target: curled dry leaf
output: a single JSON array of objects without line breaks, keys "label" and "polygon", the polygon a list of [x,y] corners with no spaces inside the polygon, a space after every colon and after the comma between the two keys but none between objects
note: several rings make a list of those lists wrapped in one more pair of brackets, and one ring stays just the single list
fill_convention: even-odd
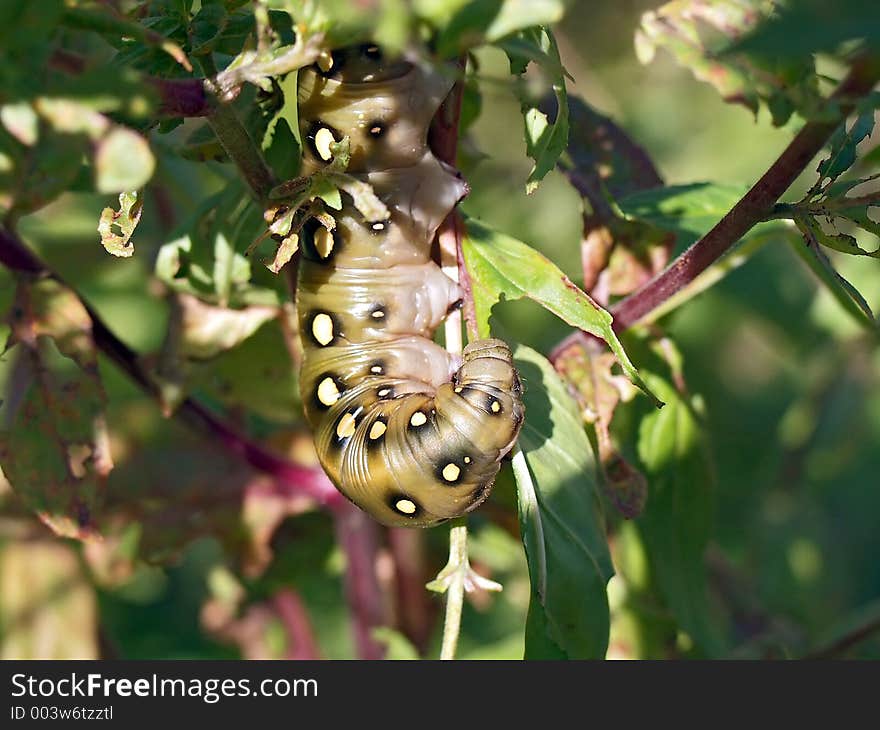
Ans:
[{"label": "curled dry leaf", "polygon": [[[106,207],[102,212],[97,229],[100,235],[102,245],[111,254],[118,257],[129,257],[133,255],[134,249],[131,238],[140,220],[143,208],[143,202],[139,192],[124,192],[119,195],[119,210],[115,211],[110,207]],[[119,230],[118,234],[114,232],[114,227]]]}]

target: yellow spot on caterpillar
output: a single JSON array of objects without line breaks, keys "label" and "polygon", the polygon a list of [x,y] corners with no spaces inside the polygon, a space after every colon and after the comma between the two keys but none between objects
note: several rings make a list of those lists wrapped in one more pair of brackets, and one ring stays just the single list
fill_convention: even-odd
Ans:
[{"label": "yellow spot on caterpillar", "polygon": [[422,426],[427,422],[427,418],[425,414],[421,411],[417,411],[413,413],[410,419],[410,424],[415,427]]},{"label": "yellow spot on caterpillar", "polygon": [[391,391],[390,388],[384,388],[377,391],[377,396],[381,398],[383,398],[389,395]]},{"label": "yellow spot on caterpillar", "polygon": [[445,480],[449,482],[455,482],[459,478],[461,470],[457,465],[453,463],[449,463],[444,467],[442,471],[442,475]]},{"label": "yellow spot on caterpillar", "polygon": [[493,413],[499,413],[501,409],[501,405],[500,404],[497,400],[493,400],[491,404],[490,408]]},{"label": "yellow spot on caterpillar", "polygon": [[470,464],[472,460],[471,461],[471,457],[467,456],[465,456],[463,460],[465,464]]},{"label": "yellow spot on caterpillar", "polygon": [[316,341],[322,346],[328,345],[334,339],[333,323],[332,319],[327,313],[319,313],[314,318],[312,322],[312,333]]},{"label": "yellow spot on caterpillar", "polygon": [[332,377],[328,376],[321,381],[317,388],[317,397],[320,403],[326,406],[331,406],[336,403],[340,396],[340,391]]},{"label": "yellow spot on caterpillar", "polygon": [[371,317],[375,319],[381,319],[385,317],[385,311],[380,309],[373,312],[372,311]]},{"label": "yellow spot on caterpillar", "polygon": [[318,228],[314,235],[314,244],[316,251],[321,259],[325,259],[329,257],[333,250],[335,241],[331,232],[322,226]]},{"label": "yellow spot on caterpillar", "polygon": [[320,69],[325,73],[329,72],[333,66],[333,58],[331,53],[324,51],[317,57],[317,64]]},{"label": "yellow spot on caterpillar", "polygon": [[454,387],[454,392],[457,393],[461,393],[463,389],[463,387],[459,386],[455,388]]},{"label": "yellow spot on caterpillar", "polygon": [[406,499],[399,499],[395,504],[395,508],[400,512],[404,514],[411,515],[415,513],[417,509],[415,503],[410,500]]},{"label": "yellow spot on caterpillar", "polygon": [[382,374],[383,370],[381,366],[377,365],[370,367],[370,372],[376,374]]},{"label": "yellow spot on caterpillar", "polygon": [[336,142],[332,132],[326,127],[321,127],[316,133],[314,138],[316,151],[321,159],[325,161],[331,160],[332,154],[330,146]]},{"label": "yellow spot on caterpillar", "polygon": [[349,438],[355,433],[356,425],[355,417],[350,413],[346,413],[341,418],[337,426],[336,433],[339,438]]},{"label": "yellow spot on caterpillar", "polygon": [[382,222],[377,222],[372,224],[371,228],[375,231],[381,231],[385,230],[386,225]]},{"label": "yellow spot on caterpillar", "polygon": [[386,432],[387,428],[385,423],[381,421],[376,421],[372,426],[369,433],[369,438],[374,440],[379,438]]}]

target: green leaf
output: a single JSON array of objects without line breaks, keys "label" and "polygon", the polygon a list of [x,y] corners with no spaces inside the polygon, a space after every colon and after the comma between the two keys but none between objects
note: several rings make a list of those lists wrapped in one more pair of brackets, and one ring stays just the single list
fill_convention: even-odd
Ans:
[{"label": "green leaf", "polygon": [[569,112],[565,80],[565,72],[562,66],[556,41],[551,32],[545,28],[534,28],[520,33],[507,44],[502,46],[507,53],[511,63],[511,73],[520,76],[524,73],[529,60],[536,60],[547,75],[556,101],[556,114],[552,123],[534,100],[521,96],[521,110],[523,114],[527,155],[535,161],[526,183],[526,194],[534,192],[544,178],[555,166],[568,144],[569,130]]},{"label": "green leaf", "polygon": [[466,223],[466,232],[462,245],[465,261],[472,283],[478,330],[481,337],[489,336],[489,323],[492,307],[502,300],[514,300],[526,297],[538,303],[572,326],[606,340],[628,378],[660,405],[659,401],[644,384],[613,330],[611,315],[581,290],[554,264],[541,254],[522,242],[493,230],[471,218]]},{"label": "green leaf", "polygon": [[118,193],[142,188],[151,178],[155,168],[155,159],[145,138],[132,130],[117,125],[111,129],[98,143],[94,161],[96,190],[101,193]]},{"label": "green leaf", "polygon": [[279,179],[290,179],[296,177],[299,173],[301,158],[300,144],[287,119],[278,117],[274,124],[270,125],[264,143],[266,160]]},{"label": "green leaf", "polygon": [[291,360],[280,323],[277,318],[267,322],[235,347],[208,361],[192,362],[187,374],[188,389],[199,389],[230,408],[257,414],[271,421],[288,425],[301,415],[297,367]]},{"label": "green leaf", "polygon": [[158,379],[161,387],[163,408],[168,412],[174,411],[189,390],[193,375],[205,367],[204,363],[240,346],[269,321],[278,317],[280,312],[277,306],[252,306],[236,309],[208,304],[189,293],[179,293],[171,298],[172,309],[157,368]]},{"label": "green leaf", "polygon": [[597,495],[595,461],[580,416],[564,384],[544,357],[527,347],[518,346],[514,357],[517,368],[527,385],[524,395],[527,417],[518,441],[522,451],[514,455],[514,473],[517,480],[520,526],[528,562],[532,592],[526,631],[525,658],[603,658],[608,647],[609,613],[605,586],[613,573]]},{"label": "green leaf", "polygon": [[200,55],[210,53],[225,30],[228,23],[228,15],[224,5],[217,3],[203,5],[191,22],[189,31],[190,35],[190,49],[193,54]]},{"label": "green leaf", "polygon": [[814,219],[810,219],[808,224],[817,241],[822,245],[845,254],[864,256],[875,258],[880,258],[880,249],[870,252],[865,250],[860,247],[857,240],[854,236],[843,233],[829,233],[823,230],[819,223]]},{"label": "green leaf", "polygon": [[437,40],[438,53],[444,57],[451,57],[466,50],[487,43],[493,43],[517,31],[536,26],[555,24],[562,18],[565,8],[562,0],[479,0],[466,2],[462,0],[417,0],[414,8],[416,13],[440,29]]},{"label": "green leaf", "polygon": [[696,78],[713,85],[726,102],[742,104],[756,113],[761,103],[765,104],[772,116],[774,125],[780,126],[786,123],[795,110],[807,117],[819,113],[823,107],[813,60],[809,53],[794,57],[781,57],[775,53],[757,54],[747,52],[739,41],[770,18],[777,9],[777,3],[763,0],[673,0],[643,15],[635,40],[637,57],[644,64],[652,62],[659,47],[671,54],[680,65],[690,70]]},{"label": "green leaf", "polygon": [[75,294],[54,281],[48,279],[33,283],[23,282],[19,284],[10,322],[20,366],[21,395],[0,405],[0,465],[16,493],[56,533],[65,537],[87,539],[97,535],[96,513],[102,500],[105,480],[112,467],[104,415],[105,397],[99,374],[89,315]]},{"label": "green leaf", "polygon": [[808,266],[845,310],[860,324],[870,330],[876,332],[878,324],[867,302],[857,289],[838,273],[822,249],[811,227],[798,219],[798,226],[807,245],[802,245],[800,241],[793,241],[792,245],[795,251]]},{"label": "green leaf", "polygon": [[33,146],[39,138],[38,117],[31,104],[23,101],[10,104],[6,104],[0,107],[0,121],[9,133],[13,135],[20,143],[26,146]]},{"label": "green leaf", "polygon": [[[130,239],[142,216],[143,202],[137,191],[134,192],[124,192],[119,195],[120,210],[115,211],[110,206],[103,209],[99,222],[98,229],[102,244],[107,251],[116,257],[130,257],[135,251]],[[120,230],[119,235],[113,232],[114,225]]]},{"label": "green leaf", "polygon": [[822,188],[832,183],[842,174],[852,166],[856,160],[856,149],[858,144],[871,135],[874,127],[874,110],[870,109],[857,116],[848,130],[845,122],[838,128],[829,143],[830,149],[830,155],[821,161],[817,168],[819,179],[807,195],[805,199],[812,197]]},{"label": "green leaf", "polygon": [[385,647],[385,659],[390,660],[417,660],[420,658],[417,650],[407,638],[402,634],[388,627],[375,627],[371,633],[373,639]]},{"label": "green leaf", "polygon": [[704,553],[711,533],[713,510],[713,474],[702,423],[693,402],[671,384],[675,367],[669,367],[658,357],[645,353],[641,356],[647,364],[645,378],[666,403],[664,409],[645,413],[638,426],[637,453],[649,485],[647,505],[636,523],[643,538],[655,581],[666,603],[673,613],[680,628],[709,656],[717,656],[723,652],[723,641],[719,635],[709,607]]},{"label": "green leaf", "polygon": [[710,230],[740,199],[747,191],[747,186],[706,183],[693,183],[682,185],[660,187],[634,193],[618,200],[618,207],[627,218],[648,223],[663,230],[674,231],[678,236],[680,245],[690,244]]},{"label": "green leaf", "polygon": [[871,21],[875,18],[877,6],[874,0],[839,0],[832,4],[822,0],[797,0],[776,5],[774,16],[755,28],[754,32],[745,37],[732,49],[739,53],[795,59],[806,58],[817,52],[836,50],[840,44],[849,41],[859,40],[873,48],[880,48],[880,25]]}]

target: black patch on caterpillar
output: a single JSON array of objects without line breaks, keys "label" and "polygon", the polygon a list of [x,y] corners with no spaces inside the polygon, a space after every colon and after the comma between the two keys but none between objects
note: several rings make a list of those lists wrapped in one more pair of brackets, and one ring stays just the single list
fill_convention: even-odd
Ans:
[{"label": "black patch on caterpillar", "polygon": [[314,158],[322,164],[326,164],[331,160],[325,160],[318,151],[316,144],[316,136],[321,129],[326,129],[330,131],[335,141],[338,142],[342,139],[343,135],[333,127],[319,120],[315,120],[311,124],[306,135],[306,146]]},{"label": "black patch on caterpillar", "polygon": [[332,372],[325,371],[315,379],[312,391],[312,399],[314,406],[318,409],[326,411],[330,409],[333,404],[326,404],[321,401],[318,396],[318,386],[328,378],[330,378],[336,387],[339,395],[336,400],[338,400],[346,390],[346,385],[344,381]]},{"label": "black patch on caterpillar", "polygon": [[373,61],[380,61],[384,58],[381,49],[376,44],[364,44],[360,47],[360,51],[363,56]]},{"label": "black patch on caterpillar", "polygon": [[386,364],[384,360],[378,359],[370,363],[369,372],[372,375],[385,375]]},{"label": "black patch on caterpillar", "polygon": [[442,457],[437,463],[435,470],[435,477],[439,483],[445,486],[458,486],[463,480],[465,476],[466,466],[463,462],[463,458],[447,457]]},{"label": "black patch on caterpillar", "polygon": [[[325,264],[333,258],[343,246],[342,239],[338,228],[331,231],[327,229],[315,218],[310,218],[304,225],[302,229],[301,242],[303,255],[306,259],[320,263]],[[333,245],[326,257],[322,257],[315,244],[315,235],[320,229],[327,230],[328,235],[332,236]]]},{"label": "black patch on caterpillar", "polygon": [[[358,406],[352,410],[348,410],[341,414],[333,426],[334,430],[334,437],[331,441],[331,446],[341,449],[346,444],[351,440],[363,418],[364,410],[362,406]],[[339,429],[342,423],[350,419],[353,423],[351,430],[350,435],[339,435]]]},{"label": "black patch on caterpillar", "polygon": [[[417,434],[419,439],[432,431],[433,422],[436,411],[426,412],[422,409],[418,409],[411,414],[407,424],[407,431],[412,434]],[[413,423],[413,419],[418,413],[426,419],[420,423]]]},{"label": "black patch on caterpillar", "polygon": [[391,224],[390,219],[382,221],[369,221],[365,223],[370,233],[375,236],[378,236],[386,233]]},{"label": "black patch on caterpillar", "polygon": [[395,390],[393,387],[386,385],[382,385],[376,389],[376,395],[377,399],[382,400],[390,400],[395,398]]},{"label": "black patch on caterpillar", "polygon": [[[421,514],[422,509],[418,503],[408,495],[401,493],[394,493],[388,499],[388,504],[391,510],[397,515],[401,515],[408,518],[416,518]],[[408,513],[398,508],[398,504],[402,502],[409,503],[414,509],[412,513]]]},{"label": "black patch on caterpillar", "polygon": [[368,317],[369,320],[373,326],[384,326],[387,318],[387,311],[384,305],[380,304],[376,304],[370,309]]},{"label": "black patch on caterpillar", "polygon": [[385,123],[379,120],[375,120],[367,125],[369,136],[374,139],[379,139],[386,133],[386,127]]},{"label": "black patch on caterpillar", "polygon": [[345,65],[347,55],[337,50],[330,53],[332,61],[330,68],[325,71],[316,63],[313,67],[320,76],[324,78],[336,78]]},{"label": "black patch on caterpillar", "polygon": [[[457,394],[466,400],[472,405],[484,411],[489,415],[494,416],[500,415],[503,411],[503,405],[500,399],[491,393],[487,393],[484,389],[471,386],[461,386],[461,390]],[[494,405],[497,410],[493,409]],[[492,390],[497,390],[493,387]]]},{"label": "black patch on caterpillar", "polygon": [[[315,310],[310,312],[307,318],[308,336],[317,346],[322,348],[340,344],[340,324],[337,316],[332,313],[321,310]],[[316,318],[322,315],[327,316],[330,320],[332,328],[332,338],[326,342],[322,342],[315,336],[314,327]]]},{"label": "black patch on caterpillar", "polygon": [[500,415],[503,411],[503,406],[500,400],[493,395],[487,394],[485,397],[484,409],[490,414],[494,416]]}]

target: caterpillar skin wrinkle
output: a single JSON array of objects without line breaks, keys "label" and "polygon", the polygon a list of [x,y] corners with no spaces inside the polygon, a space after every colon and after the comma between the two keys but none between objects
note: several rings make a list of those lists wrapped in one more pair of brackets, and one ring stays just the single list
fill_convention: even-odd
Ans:
[{"label": "caterpillar skin wrinkle", "polygon": [[303,229],[297,296],[297,308],[304,353],[300,384],[306,416],[314,431],[317,452],[323,468],[342,493],[381,523],[393,526],[430,526],[473,510],[488,496],[503,458],[515,443],[524,415],[520,382],[507,344],[493,338],[469,343],[459,359],[434,343],[431,335],[461,298],[458,286],[429,257],[436,229],[468,190],[457,171],[433,157],[427,143],[428,126],[452,85],[451,78],[413,62],[385,58],[375,45],[339,50],[299,73],[299,127],[304,144],[304,175],[332,161],[332,145],[349,136],[351,157],[347,173],[369,183],[391,213],[387,220],[367,221],[346,198],[331,231],[314,218]]}]

